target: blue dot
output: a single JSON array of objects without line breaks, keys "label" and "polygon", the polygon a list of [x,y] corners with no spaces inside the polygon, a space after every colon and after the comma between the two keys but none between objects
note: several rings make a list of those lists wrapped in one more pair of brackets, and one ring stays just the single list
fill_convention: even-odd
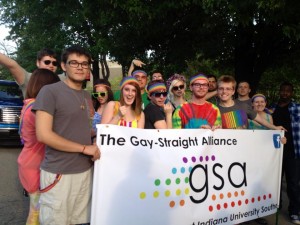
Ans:
[{"label": "blue dot", "polygon": [[181,167],[181,173],[184,174],[185,172],[185,168],[183,167]]},{"label": "blue dot", "polygon": [[173,174],[176,174],[177,173],[177,169],[175,168],[173,168],[172,171]]}]

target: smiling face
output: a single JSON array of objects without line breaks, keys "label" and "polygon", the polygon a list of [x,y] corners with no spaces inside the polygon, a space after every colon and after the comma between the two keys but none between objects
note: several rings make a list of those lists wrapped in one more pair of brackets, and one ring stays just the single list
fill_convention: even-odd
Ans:
[{"label": "smiling face", "polygon": [[255,98],[252,103],[252,105],[253,109],[257,112],[263,112],[266,106],[266,103],[265,98],[261,97],[255,97]]},{"label": "smiling face", "polygon": [[56,72],[58,66],[57,62],[58,63],[56,59],[50,56],[43,56],[41,60],[37,60],[36,63],[37,67],[41,69],[47,69],[53,72]]},{"label": "smiling face", "polygon": [[163,107],[166,99],[167,98],[167,94],[166,89],[163,89],[159,90],[155,92],[150,94],[150,99],[152,103],[160,107]]},{"label": "smiling face", "polygon": [[137,80],[139,84],[140,89],[143,90],[145,89],[147,82],[147,75],[141,72],[137,72],[139,73],[135,73],[134,76]]},{"label": "smiling face", "polygon": [[208,81],[204,80],[197,80],[193,82],[190,86],[190,90],[192,91],[193,97],[198,98],[196,99],[203,98],[206,96],[206,95],[208,91],[208,87],[209,87]]},{"label": "smiling face", "polygon": [[229,82],[219,82],[218,85],[217,94],[220,100],[224,103],[228,102],[232,100],[232,96],[234,95],[235,91],[234,92],[234,87],[233,83]]},{"label": "smiling face", "polygon": [[135,87],[134,86],[130,84],[126,84],[122,89],[122,94],[124,102],[124,104],[128,106],[133,104],[134,103],[137,91]]}]

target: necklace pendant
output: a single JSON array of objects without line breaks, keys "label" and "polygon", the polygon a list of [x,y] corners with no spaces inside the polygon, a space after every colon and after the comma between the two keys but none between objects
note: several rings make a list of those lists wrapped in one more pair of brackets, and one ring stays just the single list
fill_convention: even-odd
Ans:
[{"label": "necklace pendant", "polygon": [[86,108],[84,107],[86,106],[82,105],[79,107],[83,110]]}]

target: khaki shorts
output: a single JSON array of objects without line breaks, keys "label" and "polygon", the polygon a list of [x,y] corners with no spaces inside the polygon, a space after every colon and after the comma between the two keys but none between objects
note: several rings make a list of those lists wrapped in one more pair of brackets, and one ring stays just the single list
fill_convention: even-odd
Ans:
[{"label": "khaki shorts", "polygon": [[[92,186],[93,168],[92,168],[82,173],[74,174],[63,174],[61,178],[57,184],[51,189],[45,193],[41,193],[40,202],[40,221],[41,225],[62,225],[90,223],[91,205]],[[50,184],[52,184],[55,179],[56,174],[55,174],[41,170],[41,180],[40,178],[41,189],[45,188]]]}]

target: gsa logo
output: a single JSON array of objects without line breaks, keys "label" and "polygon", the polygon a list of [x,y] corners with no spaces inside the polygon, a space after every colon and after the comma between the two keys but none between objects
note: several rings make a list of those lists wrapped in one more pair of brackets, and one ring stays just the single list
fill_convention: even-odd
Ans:
[{"label": "gsa logo", "polygon": [[280,134],[273,134],[273,143],[275,148],[278,149],[281,147],[281,140],[280,142],[281,137]]}]

